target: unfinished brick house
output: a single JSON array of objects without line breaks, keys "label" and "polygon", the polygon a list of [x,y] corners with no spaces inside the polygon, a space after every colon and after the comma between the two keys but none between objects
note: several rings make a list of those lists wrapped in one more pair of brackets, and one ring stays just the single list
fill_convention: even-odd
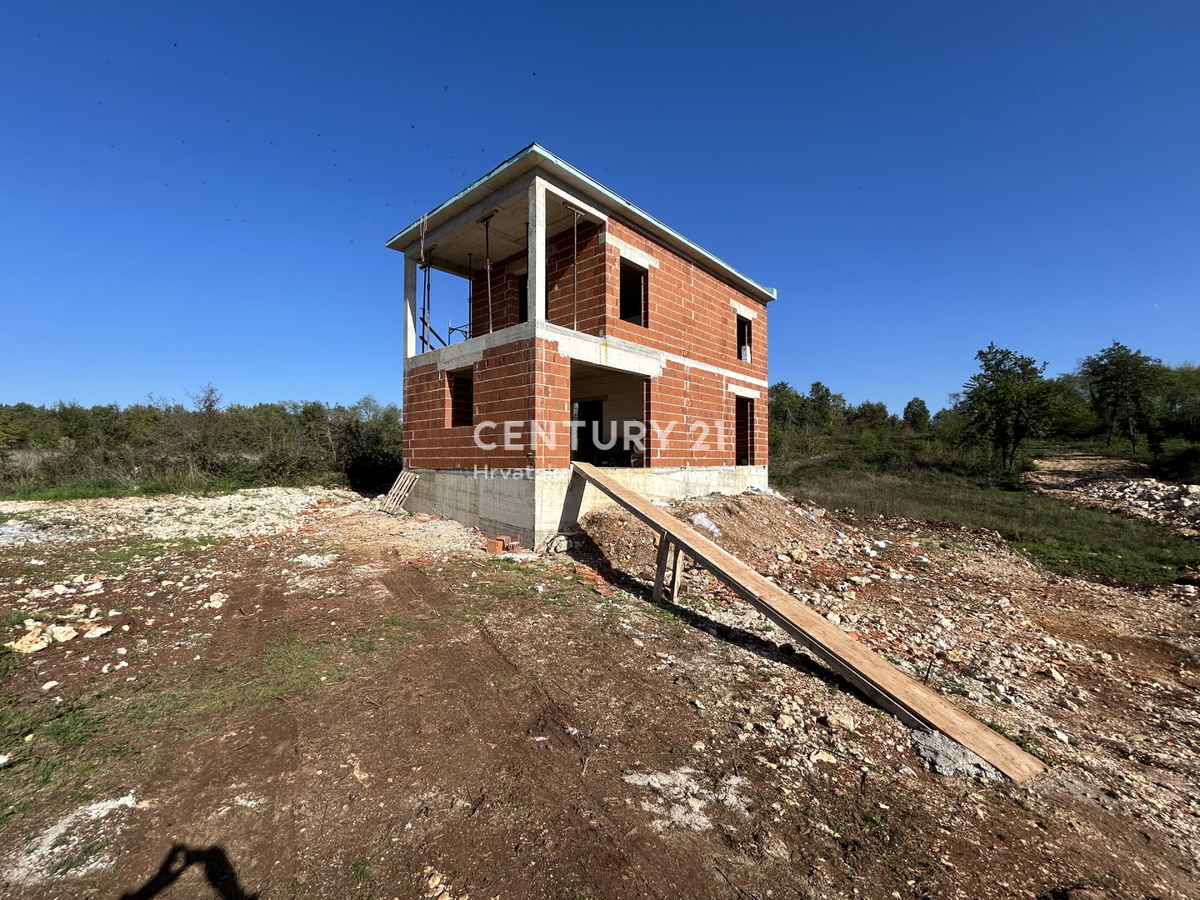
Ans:
[{"label": "unfinished brick house", "polygon": [[[539,547],[605,498],[571,473],[572,460],[591,462],[642,495],[659,500],[767,485],[767,305],[776,292],[756,283],[534,143],[393,237],[386,245],[404,254],[404,455],[406,468],[421,475],[406,507],[441,514],[495,535],[518,534],[525,546]],[[449,335],[433,329],[428,268],[464,277],[469,283],[469,321]]]}]

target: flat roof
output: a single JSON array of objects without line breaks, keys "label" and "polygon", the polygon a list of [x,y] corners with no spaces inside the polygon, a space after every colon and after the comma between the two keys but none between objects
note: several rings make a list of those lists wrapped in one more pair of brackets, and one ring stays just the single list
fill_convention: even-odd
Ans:
[{"label": "flat roof", "polygon": [[438,227],[530,171],[540,168],[580,194],[582,198],[593,201],[687,259],[765,303],[777,298],[777,290],[762,286],[539,145],[533,143],[406,227],[386,242],[386,247],[403,252],[419,239],[422,222],[428,230]]}]

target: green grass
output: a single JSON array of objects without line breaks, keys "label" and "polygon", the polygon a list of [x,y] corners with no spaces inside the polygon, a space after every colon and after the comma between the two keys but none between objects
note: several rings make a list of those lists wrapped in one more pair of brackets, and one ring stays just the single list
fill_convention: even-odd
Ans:
[{"label": "green grass", "polygon": [[364,858],[355,862],[348,867],[347,871],[352,880],[359,882],[365,882],[369,877],[373,867],[373,860]]},{"label": "green grass", "polygon": [[1200,565],[1200,545],[1152,524],[1026,492],[981,487],[966,480],[946,475],[906,476],[866,472],[800,468],[794,475],[776,481],[777,488],[831,509],[852,508],[859,516],[884,516],[963,524],[971,528],[995,530],[1019,549],[1055,573],[1128,584],[1157,583],[1174,580],[1186,567]]}]

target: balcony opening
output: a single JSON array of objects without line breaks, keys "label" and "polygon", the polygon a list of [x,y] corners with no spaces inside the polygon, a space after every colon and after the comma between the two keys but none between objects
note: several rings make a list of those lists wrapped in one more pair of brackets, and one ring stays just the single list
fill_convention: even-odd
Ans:
[{"label": "balcony opening", "polygon": [[417,317],[417,353],[434,350],[471,337],[470,318],[470,301],[472,286],[468,278],[437,269],[433,265],[419,269]]}]

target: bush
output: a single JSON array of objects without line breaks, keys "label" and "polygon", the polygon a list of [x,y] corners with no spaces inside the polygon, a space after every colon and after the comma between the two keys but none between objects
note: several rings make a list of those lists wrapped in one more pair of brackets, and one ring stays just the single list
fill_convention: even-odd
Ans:
[{"label": "bush", "polygon": [[121,408],[114,405],[85,408],[75,403],[60,403],[50,408],[19,404],[0,408],[0,493],[8,496],[60,498],[312,483],[341,483],[366,491],[386,491],[402,467],[401,414],[395,405],[382,405],[369,396],[348,408],[317,403],[279,403],[222,407],[220,394],[210,385],[192,397],[192,408],[152,398],[150,404]]}]

